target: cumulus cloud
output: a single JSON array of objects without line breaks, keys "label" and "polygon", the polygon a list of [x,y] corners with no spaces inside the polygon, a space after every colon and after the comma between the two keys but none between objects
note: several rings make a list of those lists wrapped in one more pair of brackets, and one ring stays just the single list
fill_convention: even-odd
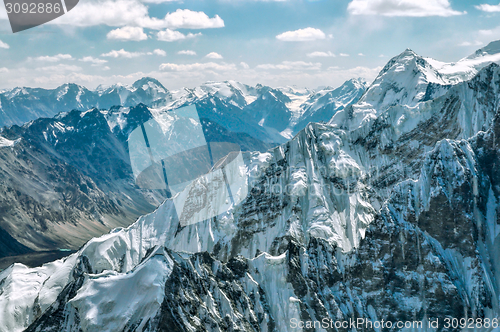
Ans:
[{"label": "cumulus cloud", "polygon": [[352,0],[349,4],[347,9],[350,14],[355,15],[372,15],[395,16],[423,17],[430,16],[441,16],[445,17],[465,14],[465,12],[456,11],[452,9],[449,0]]},{"label": "cumulus cloud", "polygon": [[9,71],[9,69],[5,67],[0,67],[0,73],[8,73]]},{"label": "cumulus cloud", "polygon": [[152,53],[155,55],[161,56],[165,56],[167,55],[166,51],[159,49],[155,49]]},{"label": "cumulus cloud", "polygon": [[147,40],[148,36],[144,33],[143,28],[139,27],[133,27],[127,26],[125,27],[116,29],[111,31],[107,34],[107,38],[109,39],[113,39],[127,41],[140,41]]},{"label": "cumulus cloud", "polygon": [[240,63],[241,67],[243,67],[243,69],[249,69],[250,67],[247,63],[243,62]]},{"label": "cumulus cloud", "polygon": [[0,48],[9,49],[10,47],[8,44],[0,40]]},{"label": "cumulus cloud", "polygon": [[29,60],[33,60],[51,62],[58,62],[62,60],[73,60],[73,57],[69,54],[56,54],[58,55],[50,56],[41,56],[33,58],[28,58]]},{"label": "cumulus cloud", "polygon": [[317,52],[308,53],[307,56],[312,58],[319,57],[334,57],[337,56],[333,53],[329,51],[328,52],[324,52],[316,51]]},{"label": "cumulus cloud", "polygon": [[276,36],[277,39],[283,41],[312,41],[317,40],[326,39],[326,35],[322,30],[313,28],[311,27],[307,27],[309,28],[294,30],[296,31],[288,31],[283,33]]},{"label": "cumulus cloud", "polygon": [[500,4],[498,5],[480,4],[482,5],[476,5],[475,8],[482,11],[487,12],[500,12]]},{"label": "cumulus cloud", "polygon": [[201,36],[201,33],[194,34],[192,33],[184,34],[178,31],[172,30],[167,28],[167,29],[163,31],[159,31],[157,34],[157,39],[161,41],[172,42],[185,39],[194,38],[198,36]]},{"label": "cumulus cloud", "polygon": [[78,10],[73,10],[50,23],[55,24],[81,26],[87,26],[104,25],[118,27],[131,26],[159,30],[167,28],[174,29],[186,28],[187,29],[196,29],[219,28],[224,27],[224,21],[217,15],[211,18],[203,12],[199,11],[192,11],[188,9],[179,9],[175,12],[167,13],[164,18],[149,17],[148,7],[137,0],[104,0],[99,2],[92,1],[80,2],[78,6]]},{"label": "cumulus cloud", "polygon": [[270,70],[274,69],[281,70],[319,70],[321,67],[321,63],[315,63],[300,61],[284,61],[280,64],[262,64],[257,66],[256,68],[259,69]]},{"label": "cumulus cloud", "polygon": [[176,54],[183,55],[194,55],[192,56],[196,55],[196,52],[191,50],[182,50],[180,51]]},{"label": "cumulus cloud", "polygon": [[219,64],[212,62],[204,63],[183,64],[165,63],[160,65],[159,69],[163,71],[175,71],[180,72],[201,71],[209,70],[218,71],[225,71],[236,70],[236,66],[233,64]]},{"label": "cumulus cloud", "polygon": [[131,58],[138,57],[142,55],[144,55],[144,53],[138,52],[130,52],[126,51],[123,49],[119,50],[113,50],[107,53],[104,53],[100,55],[104,57],[120,58],[118,57],[125,58]]},{"label": "cumulus cloud", "polygon": [[92,65],[100,65],[108,62],[108,61],[103,59],[95,58],[91,56],[86,56],[80,59],[79,60],[79,61],[92,63]]},{"label": "cumulus cloud", "polygon": [[340,53],[339,55],[342,57],[348,57],[351,55],[344,53]]},{"label": "cumulus cloud", "polygon": [[223,56],[215,52],[210,52],[212,53],[208,53],[205,57],[207,58],[214,59],[223,59]]},{"label": "cumulus cloud", "polygon": [[165,17],[165,23],[168,25],[165,27],[175,28],[196,29],[219,28],[224,27],[224,22],[217,14],[212,19],[203,12],[199,12],[193,11],[186,9],[179,9],[172,13],[168,13]]}]

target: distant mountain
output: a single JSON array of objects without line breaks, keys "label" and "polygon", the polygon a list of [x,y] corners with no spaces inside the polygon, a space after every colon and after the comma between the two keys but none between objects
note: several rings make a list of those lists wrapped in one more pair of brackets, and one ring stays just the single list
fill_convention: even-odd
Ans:
[{"label": "distant mountain", "polygon": [[368,85],[363,79],[351,79],[338,88],[327,87],[316,91],[291,87],[273,88],[259,84],[253,87],[232,81],[218,82],[209,82],[194,89],[188,89],[172,92],[171,96],[157,101],[153,104],[153,108],[169,109],[193,103],[201,104],[206,109],[205,116],[217,122],[231,130],[245,132],[263,141],[282,143],[291,138],[309,123],[314,122],[328,121],[336,112],[355,102],[363,95]]},{"label": "distant mountain", "polygon": [[59,113],[74,110],[87,110],[94,107],[106,109],[116,105],[121,106],[135,106],[140,103],[148,105],[159,98],[163,98],[168,95],[168,91],[155,79],[146,77],[136,82],[131,86],[119,85],[115,85],[108,87],[99,86],[94,92],[82,86],[75,84],[65,84],[53,90],[36,88],[16,88],[0,93],[0,126],[11,125],[15,124],[19,125],[32,120],[42,117],[52,117]]},{"label": "distant mountain", "polygon": [[206,118],[215,121],[231,131],[248,133],[261,141],[283,143],[312,121],[328,121],[336,111],[358,100],[367,84],[360,80],[347,82],[341,87],[337,89],[330,88],[315,92],[288,87],[275,89],[260,85],[253,87],[233,81],[217,82],[208,82],[193,89],[186,88],[176,91],[169,91],[159,82],[152,78],[146,77],[137,81],[130,86],[119,84],[108,86],[99,86],[94,92],[76,84],[65,84],[53,90],[26,88],[16,88],[0,92],[0,126],[24,123],[42,117],[52,117],[59,113],[74,110],[85,111],[92,108],[108,109],[114,106],[130,107],[142,103],[160,111],[167,110],[190,104],[196,104],[204,108]]},{"label": "distant mountain", "polygon": [[309,123],[327,121],[339,111],[350,105],[357,103],[365,92],[369,85],[365,80],[357,78],[346,81],[343,85],[335,89],[331,88],[324,88],[313,93],[307,96],[307,100],[300,105],[300,116],[293,121],[293,133],[300,131]]}]

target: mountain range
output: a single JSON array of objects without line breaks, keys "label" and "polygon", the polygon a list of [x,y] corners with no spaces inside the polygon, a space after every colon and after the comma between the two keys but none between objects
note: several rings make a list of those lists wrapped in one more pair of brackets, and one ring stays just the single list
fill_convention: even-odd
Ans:
[{"label": "mountain range", "polygon": [[[53,90],[37,88],[18,87],[0,92],[0,126],[19,125],[43,117],[52,117],[59,113],[73,110],[86,111],[93,108],[106,109],[116,106],[133,107],[141,103],[155,109],[167,110],[194,103],[202,104],[206,109],[202,114],[214,122],[221,122],[232,131],[245,132],[261,140],[282,143],[293,136],[308,123],[314,121],[328,121],[333,113],[358,100],[365,91],[367,84],[363,79],[351,79],[338,88],[327,87],[312,91],[291,87],[275,88],[259,85],[253,87],[233,81],[219,82],[209,82],[199,87],[170,91],[154,78],[145,77],[130,85],[117,84],[110,86],[99,86],[94,91],[76,84],[65,84]],[[219,112],[213,112],[214,107]]]},{"label": "mountain range", "polygon": [[[5,239],[0,242],[0,257],[28,254],[34,251],[69,250],[77,249],[87,241],[116,227],[129,225],[141,215],[151,212],[169,196],[167,192],[142,190],[134,182],[128,147],[128,138],[131,132],[141,124],[180,106],[196,104],[208,141],[237,143],[243,151],[265,151],[283,141],[301,126],[305,126],[308,118],[316,118],[326,122],[337,111],[360,98],[365,89],[364,81],[354,78],[337,89],[326,88],[314,93],[289,87],[282,90],[261,86],[252,87],[236,82],[208,83],[200,87],[170,93],[156,79],[144,78],[130,86],[98,87],[94,92],[75,84],[66,84],[54,90],[20,88],[4,91],[0,97],[9,101],[2,103],[4,113],[17,114],[18,120],[41,114],[60,112],[50,118],[41,117],[23,124],[4,127],[0,132],[0,207],[0,236]],[[95,104],[109,109],[86,108]],[[38,110],[34,114],[24,110]],[[149,107],[141,102],[150,103]]]},{"label": "mountain range", "polygon": [[[500,178],[497,171],[500,164],[500,93],[500,42],[495,42],[453,65],[420,56],[409,49],[390,60],[356,102],[343,104],[340,108],[322,106],[331,117],[328,122],[308,124],[284,144],[266,150],[249,148],[244,153],[250,194],[241,204],[231,207],[226,213],[193,225],[181,226],[172,199],[165,200],[155,211],[140,217],[135,223],[90,240],[74,254],[36,268],[15,263],[0,273],[0,331],[295,331],[292,321],[341,322],[362,318],[374,321],[426,321],[456,318],[492,320],[498,317],[500,296],[500,203]],[[307,112],[306,107],[290,108],[290,91],[257,87],[257,98],[250,103],[218,87],[215,95],[199,101],[202,116],[231,132],[241,132],[237,119],[222,121],[229,104],[254,116],[245,131],[256,145],[265,143],[257,129],[285,137]],[[118,137],[145,119],[135,115],[122,126],[117,118],[125,113],[122,106],[109,111],[71,112],[49,120],[41,119],[20,127],[14,126],[2,131],[2,152],[15,153],[16,149],[40,142],[52,142],[53,149],[70,141],[49,134],[45,128],[30,142],[24,136],[35,123],[50,123],[61,132],[69,132],[88,117],[102,118],[102,126]],[[102,160],[93,165],[90,151],[83,151],[82,171],[92,174],[85,164],[113,168]],[[105,137],[96,126],[84,123],[83,135]],[[304,327],[304,331],[344,331],[332,325]],[[152,110],[173,107],[168,98],[153,103]],[[340,90],[327,96],[324,101],[341,100]],[[213,104],[223,109],[210,117],[208,111]],[[441,326],[438,330],[455,332],[458,328]],[[356,331],[377,331],[382,329],[357,327]],[[106,172],[96,169],[97,174],[114,174],[115,170]],[[145,109],[151,109],[142,105],[128,110]],[[248,89],[243,96],[256,95]],[[184,105],[181,97],[173,104]],[[299,117],[292,110],[304,110]],[[114,182],[103,177],[103,184]],[[352,93],[343,93],[349,101]],[[209,86],[229,86],[213,83]]]}]

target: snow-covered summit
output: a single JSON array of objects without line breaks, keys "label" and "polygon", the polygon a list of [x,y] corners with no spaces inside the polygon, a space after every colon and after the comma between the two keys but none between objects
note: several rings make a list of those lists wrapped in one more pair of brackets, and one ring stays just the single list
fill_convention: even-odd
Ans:
[{"label": "snow-covered summit", "polygon": [[500,42],[492,42],[487,46],[477,51],[473,54],[454,63],[441,62],[431,58],[422,57],[410,49],[406,49],[400,54],[392,58],[385,66],[358,102],[352,106],[349,114],[344,112],[335,114],[329,123],[354,130],[361,127],[365,124],[370,122],[388,109],[397,105],[404,108],[412,109],[425,102],[442,96],[454,85],[472,79],[483,68],[492,63],[500,63]]},{"label": "snow-covered summit", "polygon": [[471,79],[474,76],[483,68],[492,63],[500,63],[500,41],[494,41],[470,55],[456,62],[448,63],[435,60],[431,58],[426,58],[427,61],[432,64],[433,67],[437,69],[448,82],[450,84],[455,84],[459,82]]}]

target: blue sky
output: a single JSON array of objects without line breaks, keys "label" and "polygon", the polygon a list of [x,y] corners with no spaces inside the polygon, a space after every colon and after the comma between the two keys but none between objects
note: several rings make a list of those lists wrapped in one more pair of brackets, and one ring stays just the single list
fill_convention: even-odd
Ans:
[{"label": "blue sky", "polygon": [[74,82],[93,88],[100,84],[131,83],[142,76],[152,76],[158,79],[168,88],[193,87],[210,80],[235,80],[250,84],[260,83],[274,86],[293,85],[313,88],[324,85],[337,86],[351,77],[364,77],[370,81],[391,57],[409,48],[424,56],[450,62],[459,60],[491,41],[500,39],[500,5],[498,1],[398,0],[199,0],[174,1],[169,0],[82,0],[72,11],[48,24],[14,34],[11,32],[4,7],[0,5],[0,88],[19,86],[55,87],[65,82]]}]

